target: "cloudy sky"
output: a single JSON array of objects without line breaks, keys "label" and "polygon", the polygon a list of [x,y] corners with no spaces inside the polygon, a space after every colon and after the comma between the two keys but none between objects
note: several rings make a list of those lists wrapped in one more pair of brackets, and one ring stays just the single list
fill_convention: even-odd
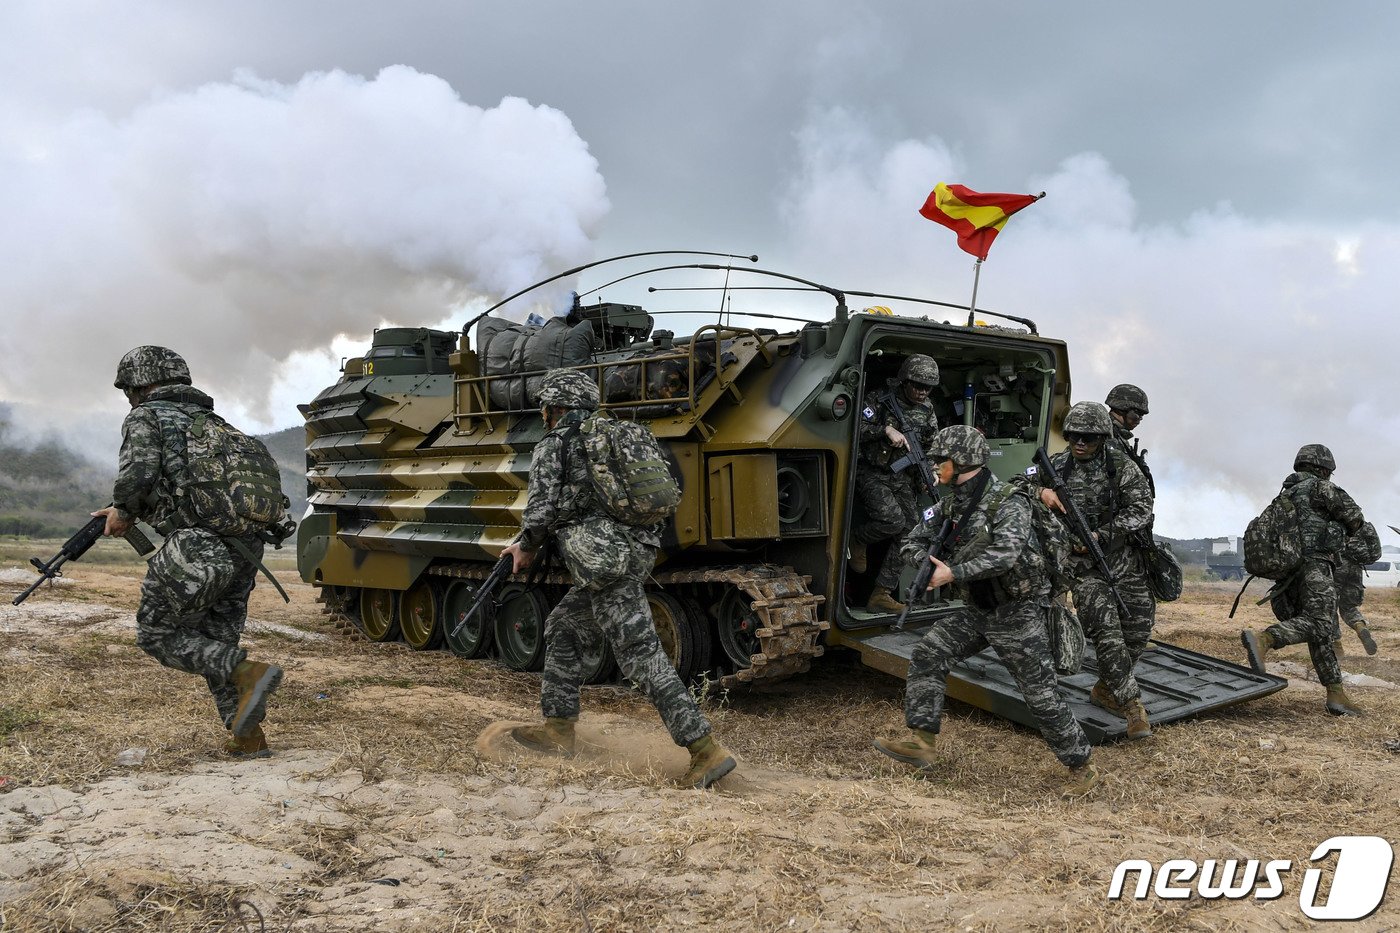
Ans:
[{"label": "cloudy sky", "polygon": [[[1098,399],[1117,381],[1138,382],[1153,399],[1142,433],[1159,477],[1159,532],[1177,536],[1237,533],[1275,490],[1300,443],[1329,443],[1341,463],[1337,476],[1379,525],[1400,522],[1400,421],[1391,306],[1400,290],[1400,187],[1394,179],[1400,73],[1390,41],[1400,33],[1400,7],[1378,4],[1138,4],[934,2],[614,3],[149,2],[137,4],[11,0],[0,6],[0,202],[0,401],[52,407],[96,449],[113,449],[120,399],[109,385],[114,362],[129,346],[157,341],[179,347],[222,407],[261,429],[297,424],[295,406],[333,378],[340,356],[360,351],[374,325],[460,323],[466,310],[550,272],[614,253],[667,247],[758,252],[763,265],[846,288],[967,301],[973,266],[949,233],[914,212],[938,180],[986,191],[1048,191],[1047,199],[1012,219],[983,269],[979,305],[1037,319],[1043,332],[1070,340],[1075,397]],[[792,301],[752,292],[751,310]],[[643,285],[607,297],[646,301]]]}]

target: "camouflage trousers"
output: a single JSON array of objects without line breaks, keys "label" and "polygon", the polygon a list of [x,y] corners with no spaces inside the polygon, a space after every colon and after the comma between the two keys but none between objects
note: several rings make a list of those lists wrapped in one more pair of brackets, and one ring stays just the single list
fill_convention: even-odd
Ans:
[{"label": "camouflage trousers", "polygon": [[1343,622],[1354,628],[1367,625],[1367,621],[1360,610],[1365,594],[1362,566],[1345,561],[1338,564],[1333,573],[1339,614]]},{"label": "camouflage trousers", "polygon": [[[169,535],[160,551],[149,562],[137,615],[137,646],[166,666],[204,677],[224,725],[230,725],[238,705],[238,692],[229,680],[235,666],[247,656],[238,644],[246,621],[248,597],[255,585],[256,568],[234,553],[218,536],[201,529],[178,529]],[[263,544],[255,539],[247,542],[253,554],[260,556]]]},{"label": "camouflage trousers", "polygon": [[1120,705],[1140,698],[1140,688],[1133,673],[1133,668],[1146,649],[1155,621],[1156,603],[1149,589],[1146,576],[1136,555],[1127,555],[1130,559],[1110,559],[1110,567],[1115,570],[1115,585],[1129,612],[1127,618],[1122,617],[1107,581],[1097,569],[1084,570],[1075,580],[1071,590],[1076,613],[1095,649],[1099,676]]},{"label": "camouflage trousers", "polygon": [[[864,521],[853,529],[851,539],[866,545],[891,538],[895,538],[880,561],[875,583],[892,591],[897,590],[904,565],[899,555],[907,535],[919,522],[917,498],[912,482],[904,476],[870,464],[859,464],[855,482],[856,496],[865,513]],[[871,554],[870,559],[873,564],[876,555]]]},{"label": "camouflage trousers", "polygon": [[906,721],[909,728],[939,732],[946,690],[946,681],[951,666],[991,645],[1012,675],[1047,744],[1061,763],[1074,768],[1090,759],[1090,743],[1059,692],[1046,631],[1045,608],[1030,600],[1007,602],[990,612],[967,607],[940,618],[913,649],[906,687]]},{"label": "camouflage trousers", "polygon": [[619,574],[614,580],[593,580],[588,586],[574,585],[546,618],[546,658],[542,676],[541,703],[544,717],[577,718],[580,710],[580,692],[585,676],[582,658],[597,656],[605,642],[610,645],[624,676],[653,702],[676,745],[686,746],[710,733],[711,727],[662,649],[644,592],[644,581],[654,565],[655,548],[628,539],[617,568]]},{"label": "camouflage trousers", "polygon": [[1321,684],[1331,686],[1342,682],[1342,673],[1333,645],[1340,635],[1337,619],[1337,599],[1331,562],[1307,556],[1293,579],[1282,592],[1272,600],[1271,607],[1280,621],[1266,629],[1275,647],[1307,643],[1312,663]]}]

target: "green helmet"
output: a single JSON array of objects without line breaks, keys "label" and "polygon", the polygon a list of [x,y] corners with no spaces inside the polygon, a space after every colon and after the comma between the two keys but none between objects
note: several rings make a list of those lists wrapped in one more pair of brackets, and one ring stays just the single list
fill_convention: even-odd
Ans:
[{"label": "green helmet", "polygon": [[1143,415],[1148,414],[1148,398],[1146,393],[1139,387],[1129,384],[1121,384],[1111,388],[1105,401],[1108,408],[1116,411],[1137,410]]},{"label": "green helmet", "polygon": [[1094,402],[1081,402],[1072,406],[1065,417],[1062,430],[1067,433],[1075,433],[1093,435],[1110,435],[1113,430],[1113,424],[1108,409],[1101,404]]},{"label": "green helmet", "polygon": [[932,386],[938,385],[940,380],[938,364],[933,358],[922,354],[914,354],[904,360],[898,372],[897,377],[900,381],[914,381]]},{"label": "green helmet", "polygon": [[1297,470],[1304,466],[1311,466],[1331,472],[1336,470],[1335,458],[1329,448],[1321,444],[1308,444],[1302,446],[1295,457],[1293,468]]},{"label": "green helmet", "polygon": [[550,370],[543,378],[539,395],[540,405],[591,410],[596,410],[600,403],[600,392],[596,382],[586,374],[577,370],[567,369]]},{"label": "green helmet", "polygon": [[929,459],[936,461],[951,460],[956,468],[960,470],[986,466],[990,456],[989,446],[981,433],[975,428],[965,425],[954,425],[941,429],[934,437],[927,452]]},{"label": "green helmet", "polygon": [[165,347],[150,345],[144,345],[131,350],[123,356],[119,362],[114,383],[116,388],[124,390],[133,389],[169,382],[175,382],[191,385],[191,377],[187,363],[178,353]]}]

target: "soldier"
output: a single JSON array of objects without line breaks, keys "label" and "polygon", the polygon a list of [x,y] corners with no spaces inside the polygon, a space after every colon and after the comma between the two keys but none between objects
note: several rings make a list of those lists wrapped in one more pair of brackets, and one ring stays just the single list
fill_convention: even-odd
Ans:
[{"label": "soldier", "polygon": [[[904,608],[892,595],[899,585],[900,571],[899,546],[918,519],[917,497],[922,481],[913,466],[897,474],[889,468],[907,452],[911,443],[925,448],[939,427],[928,393],[939,381],[938,363],[927,355],[913,354],[904,360],[896,376],[881,393],[866,396],[859,425],[859,446],[855,490],[865,514],[864,522],[852,530],[850,537],[850,568],[860,574],[868,568],[868,545],[890,538],[899,538],[884,555],[866,609],[871,612],[896,613]],[[905,436],[893,409],[896,404],[903,410],[906,424],[916,436]]]},{"label": "soldier", "polygon": [[[1348,558],[1344,550],[1338,556],[1334,574],[1334,580],[1337,596],[1339,616],[1357,635],[1368,655],[1377,655],[1378,648],[1370,631],[1366,619],[1360,610],[1365,595],[1363,566]],[[1339,656],[1342,652],[1340,638],[1333,646]]]},{"label": "soldier", "polygon": [[160,346],[140,346],[127,353],[119,362],[114,386],[124,392],[133,410],[125,418],[112,506],[91,514],[106,516],[105,535],[124,535],[136,520],[144,520],[166,536],[163,546],[149,562],[136,619],[138,646],[166,666],[204,677],[226,728],[233,734],[224,749],[235,758],[261,758],[271,754],[261,725],[267,699],[279,686],[283,672],[279,666],[249,660],[239,643],[258,566],[241,552],[260,562],[264,542],[253,534],[235,544],[201,526],[182,496],[192,481],[187,468],[187,431],[193,418],[214,408],[210,395],[192,387],[188,364],[176,352]]},{"label": "soldier", "polygon": [[914,734],[910,741],[875,740],[875,748],[890,757],[925,770],[933,769],[935,737],[939,730],[949,667],[991,644],[1015,680],[1046,741],[1058,759],[1070,769],[1070,779],[1063,789],[1064,796],[1082,796],[1098,783],[1098,771],[1090,761],[1091,745],[1058,691],[1046,629],[1050,584],[1032,525],[1031,501],[1025,487],[1001,483],[986,467],[990,449],[977,429],[957,424],[938,432],[929,455],[937,464],[939,484],[950,489],[932,515],[909,533],[901,555],[910,564],[922,562],[946,515],[955,521],[948,561],[929,556],[935,567],[929,589],[950,584],[964,608],[938,618],[914,649],[906,686],[906,722]]},{"label": "soldier", "polygon": [[1360,715],[1361,711],[1351,702],[1342,685],[1342,673],[1332,645],[1339,635],[1336,591],[1333,576],[1334,562],[1348,535],[1357,534],[1365,520],[1361,509],[1345,491],[1330,481],[1336,463],[1330,450],[1322,444],[1306,444],[1300,449],[1293,464],[1294,472],[1285,479],[1282,491],[1296,504],[1303,554],[1301,565],[1273,598],[1272,607],[1280,621],[1259,632],[1245,628],[1240,634],[1251,666],[1262,674],[1267,651],[1306,642],[1318,679],[1327,689],[1326,710],[1335,716]]},{"label": "soldier", "polygon": [[644,581],[654,565],[659,539],[655,529],[627,526],[608,518],[597,501],[588,476],[588,458],[576,431],[569,431],[598,409],[600,398],[596,382],[580,371],[560,369],[549,372],[541,383],[540,400],[548,432],[535,448],[520,536],[502,552],[511,556],[515,572],[528,568],[541,548],[553,538],[572,577],[574,584],[546,619],[547,650],[541,688],[544,723],[512,729],[513,739],[532,750],[571,757],[575,747],[574,726],[579,714],[583,655],[596,655],[605,640],[611,646],[625,677],[640,687],[656,707],[675,743],[691,751],[690,765],[680,784],[698,789],[710,786],[735,768],[735,760],[712,738],[710,725],[663,652],[644,591]]},{"label": "soldier", "polygon": [[[1130,545],[1131,538],[1150,523],[1154,501],[1145,477],[1119,445],[1107,442],[1114,429],[1108,409],[1098,403],[1084,402],[1074,405],[1064,418],[1063,434],[1071,449],[1056,455],[1052,460],[1105,556],[1112,579],[1105,579],[1085,547],[1078,545],[1068,564],[1074,580],[1071,590],[1078,615],[1095,647],[1100,677],[1091,691],[1091,702],[1126,719],[1129,739],[1148,738],[1152,732],[1132,668],[1145,650],[1153,625],[1154,604],[1140,560]],[[1067,511],[1055,491],[1047,486],[1040,491],[1041,500],[1053,510]],[[1130,614],[1121,618],[1109,586],[1114,584]],[[1047,477],[1039,476],[1041,484],[1049,483]]]},{"label": "soldier", "polygon": [[1146,451],[1141,449],[1139,441],[1133,434],[1149,411],[1147,394],[1139,387],[1129,384],[1120,384],[1111,389],[1105,401],[1113,421],[1113,441],[1132,459],[1146,479],[1150,490],[1155,500],[1155,483],[1145,461]]}]

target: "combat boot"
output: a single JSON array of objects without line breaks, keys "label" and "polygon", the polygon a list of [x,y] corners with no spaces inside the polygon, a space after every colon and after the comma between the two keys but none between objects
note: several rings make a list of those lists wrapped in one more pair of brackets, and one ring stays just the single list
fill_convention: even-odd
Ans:
[{"label": "combat boot", "polygon": [[904,604],[895,600],[889,588],[882,586],[877,586],[872,592],[865,607],[867,612],[876,613],[894,613],[903,612]]},{"label": "combat boot", "polygon": [[734,758],[720,745],[714,740],[712,735],[707,735],[687,746],[691,756],[690,766],[678,783],[682,786],[697,789],[707,788],[734,770],[736,763]]},{"label": "combat boot", "polygon": [[1342,684],[1327,685],[1326,710],[1334,716],[1365,716],[1364,712],[1354,705],[1346,693]]},{"label": "combat boot", "polygon": [[849,547],[848,567],[856,573],[865,573],[868,567],[868,561],[867,544],[851,540]]},{"label": "combat boot", "polygon": [[1070,767],[1068,780],[1061,787],[1061,796],[1068,799],[1086,796],[1100,783],[1100,776],[1098,770],[1092,761],[1087,761],[1078,766]]},{"label": "combat boot", "polygon": [[1101,679],[1094,684],[1090,694],[1090,702],[1094,705],[1119,716],[1123,715],[1120,707],[1115,697]]},{"label": "combat boot", "polygon": [[238,691],[239,700],[236,712],[230,725],[234,737],[244,737],[263,720],[267,698],[279,687],[283,674],[282,669],[275,665],[245,660],[236,665],[230,681]]},{"label": "combat boot", "polygon": [[1361,641],[1367,654],[1373,656],[1377,654],[1378,648],[1376,643],[1366,623],[1362,623],[1354,626],[1353,629]]},{"label": "combat boot", "polygon": [[1260,632],[1256,632],[1252,629],[1243,629],[1241,633],[1241,641],[1244,647],[1250,667],[1257,673],[1266,674],[1265,659],[1268,651],[1275,647],[1267,630]]},{"label": "combat boot", "polygon": [[512,728],[510,734],[516,742],[534,751],[572,759],[575,753],[575,720],[568,718],[549,717],[537,725]]},{"label": "combat boot", "polygon": [[884,739],[876,739],[873,744],[878,751],[900,762],[911,765],[925,771],[932,770],[936,767],[935,747],[936,733],[921,729],[913,729],[913,739],[906,741],[896,741]]},{"label": "combat boot", "polygon": [[234,759],[246,759],[267,758],[272,754],[267,743],[265,735],[260,725],[256,725],[244,736],[233,736],[224,745],[225,752]]},{"label": "combat boot", "polygon": [[1130,740],[1136,740],[1151,737],[1152,732],[1146,711],[1140,699],[1136,697],[1122,707],[1123,713],[1127,721],[1127,735]]}]

